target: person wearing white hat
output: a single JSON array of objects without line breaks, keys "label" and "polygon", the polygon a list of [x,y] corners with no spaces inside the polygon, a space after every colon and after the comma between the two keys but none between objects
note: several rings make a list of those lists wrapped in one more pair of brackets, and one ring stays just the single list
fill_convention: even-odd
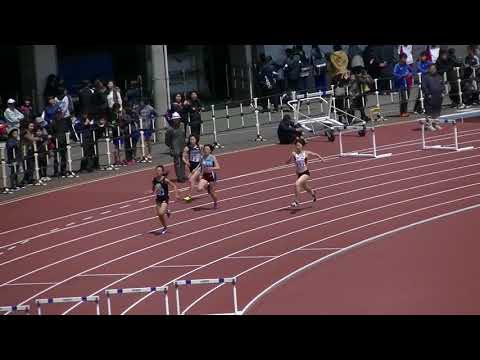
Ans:
[{"label": "person wearing white hat", "polygon": [[182,119],[179,113],[176,112],[172,114],[173,129],[172,127],[169,134],[170,138],[171,148],[172,154],[174,159],[175,171],[177,178],[177,182],[182,183],[187,181],[185,174],[185,164],[183,160],[183,152],[185,145],[185,133],[181,126],[180,128],[180,123]]},{"label": "person wearing white hat", "polygon": [[9,131],[13,129],[19,129],[20,127],[20,121],[24,119],[24,115],[18,110],[15,107],[15,100],[11,99],[10,98],[7,102],[7,106],[8,106],[4,113],[4,115]]}]

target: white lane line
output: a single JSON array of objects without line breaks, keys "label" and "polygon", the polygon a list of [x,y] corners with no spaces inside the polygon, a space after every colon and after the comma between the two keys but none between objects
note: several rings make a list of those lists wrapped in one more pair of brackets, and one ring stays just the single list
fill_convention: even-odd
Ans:
[{"label": "white lane line", "polygon": [[130,274],[81,274],[83,275],[79,275],[79,277],[93,277],[116,276],[126,276]]},{"label": "white lane line", "polygon": [[[413,210],[369,223],[334,234],[321,239],[288,251],[273,258],[252,267],[233,276],[234,277],[238,278],[273,261],[312,245],[320,243],[328,240],[334,238],[374,225],[385,222],[405,216],[444,205],[480,196],[480,193],[477,194],[448,201]],[[194,302],[184,309],[183,314],[196,304],[225,284],[220,284],[207,292],[194,301]],[[321,225],[320,223],[301,230],[282,235],[276,238],[270,239],[262,243],[256,245],[250,246],[247,250],[254,248],[266,242],[269,242],[295,233],[313,228]],[[325,256],[326,258],[345,251],[351,246],[348,246],[341,250]],[[148,297],[147,295],[136,302],[127,309],[122,315],[144,299]],[[220,261],[220,259],[206,265],[208,265]],[[200,270],[199,268],[191,272],[194,272]],[[474,206],[480,206],[480,204],[476,204]],[[325,222],[328,223],[333,220]],[[360,213],[355,214],[359,215]]]},{"label": "white lane line", "polygon": [[84,221],[85,221],[93,219],[93,216],[88,216],[90,217],[87,217],[81,220]]},{"label": "white lane line", "polygon": [[0,252],[0,256],[4,254],[4,252]]},{"label": "white lane line", "polygon": [[[141,197],[121,202],[110,204],[95,208],[93,208],[50,219],[32,224],[1,232],[0,235],[3,235],[12,232],[58,220],[92,211],[103,209],[145,198],[146,197]],[[385,145],[378,146],[378,149],[385,149],[385,150],[416,145],[422,143],[416,139],[413,139]],[[282,165],[260,171],[244,174],[225,179],[220,179],[219,182],[235,180],[240,178],[257,174],[285,169],[289,165]],[[473,129],[460,132],[459,134],[459,138],[476,135],[479,130]],[[446,140],[450,138],[450,135],[435,135],[428,138],[427,140]],[[378,127],[382,127],[396,125],[403,125],[409,122],[410,121],[399,124],[389,124],[381,125]],[[331,157],[337,160],[338,154],[325,157],[327,159]],[[114,176],[97,180],[96,181],[106,180],[114,178],[116,177]],[[344,163],[332,167],[349,165],[350,162]],[[87,183],[75,184],[66,188],[83,185]],[[367,159],[354,162],[357,163],[366,161],[370,161],[373,159]],[[11,202],[24,200],[25,198],[11,200]],[[372,148],[365,148],[358,151],[366,151]],[[220,156],[230,154],[229,152],[217,155]],[[4,203],[0,203],[0,206],[10,203],[9,201]],[[262,146],[254,148],[246,149],[247,150],[258,149]],[[65,188],[60,188],[52,191],[64,190]],[[42,195],[45,193],[33,195],[32,197]],[[407,152],[405,153],[395,154],[397,155],[406,154],[411,152]],[[317,160],[312,160],[311,163],[317,162]],[[108,213],[112,211],[107,211],[101,214]],[[412,152],[424,151],[422,150],[417,150]],[[128,173],[120,174],[121,175],[128,175]],[[137,172],[137,171],[129,173],[131,174]],[[186,188],[178,190],[185,190]]]},{"label": "white lane line", "polygon": [[306,270],[311,267],[328,260],[334,257],[376,240],[383,238],[392,234],[406,230],[416,226],[420,225],[454,215],[478,208],[480,207],[480,204],[476,204],[471,206],[441,214],[400,227],[394,229],[384,233],[373,236],[362,241],[357,242],[338,251],[316,260],[288,274],[269,286],[259,293],[245,306],[241,312],[243,314],[255,303],[262,297],[264,296],[280,284],[288,280],[297,274]]},{"label": "white lane line", "polygon": [[200,267],[204,265],[157,265],[159,266],[154,266],[151,268],[181,268],[196,267]]},{"label": "white lane line", "polygon": [[[276,225],[286,220],[271,223],[254,228],[216,240],[210,243],[204,244],[160,261],[144,268],[136,271],[126,278],[120,279],[93,293],[93,295],[126,279],[141,273],[152,267],[184,255],[233,238],[265,228]],[[228,256],[233,256],[261,245],[313,228],[351,217],[352,213],[348,215],[304,228],[261,242],[227,255]],[[401,201],[380,206],[372,209],[368,209],[354,214],[359,215],[389,207],[417,200],[418,199],[434,196],[456,190],[471,187],[468,185],[455,189],[451,189]],[[389,218],[377,221],[379,223],[420,211],[454,202],[472,198],[480,196],[480,194],[476,194],[471,196],[466,197],[433,205],[422,209],[416,210]],[[195,269],[169,281],[165,286],[172,282],[212,264],[222,260],[226,257],[222,257],[197,269]],[[122,314],[127,312],[139,303],[152,295],[148,294],[127,308]],[[375,223],[363,225],[355,229],[339,233],[332,237],[345,234],[351,231],[357,230],[375,224]],[[311,213],[297,216],[288,219],[292,220],[319,213],[325,210],[319,210]],[[67,310],[65,314],[76,308],[78,304]],[[31,301],[30,297],[21,304]],[[304,247],[306,247],[314,244],[309,244]],[[325,240],[330,239],[328,236]],[[40,292],[37,296],[44,292]],[[266,260],[271,261],[272,259]]]},{"label": "white lane line", "polygon": [[49,231],[51,234],[51,232],[55,232],[59,230],[60,230],[60,228],[56,228]]},{"label": "white lane line", "polygon": [[336,250],[340,250],[344,248],[303,248],[305,249],[300,249],[297,251],[321,251]]},{"label": "white lane line", "polygon": [[[343,192],[344,193],[338,193],[320,198],[317,200],[324,200],[330,198],[353,193],[372,188],[376,188],[394,183],[405,181],[450,171],[461,169],[466,167],[479,166],[478,164],[473,164],[465,166],[438,171],[426,174],[423,174],[372,185]],[[57,247],[93,236],[145,221],[155,219],[155,217],[151,218],[143,219],[132,223],[115,227],[79,237],[62,243],[53,245],[49,247],[29,253],[7,261],[0,264],[0,267],[10,263]],[[292,194],[288,194],[278,197],[260,201],[255,203],[251,203],[234,208],[220,211],[210,215],[206,215],[195,218],[197,220],[211,216],[213,216],[248,207],[277,200],[283,198],[290,197]],[[236,220],[239,221],[246,220],[250,218],[263,215],[277,211],[285,207],[281,207],[269,211],[244,217]],[[94,251],[119,242],[124,241],[124,239],[120,240],[91,249],[88,251]],[[172,224],[170,227],[177,226],[191,221],[191,219]],[[362,180],[363,179],[356,179],[349,182],[353,182]],[[431,166],[432,164],[422,165],[422,167],[427,166]],[[478,173],[474,173],[466,176],[472,176]],[[214,225],[217,227],[224,225],[223,223],[219,225]],[[458,159],[448,160],[451,161],[458,161]],[[340,184],[334,184],[331,186],[337,186]],[[323,186],[322,189],[324,189],[329,186]],[[449,180],[454,180],[458,178],[453,178]],[[420,187],[424,187],[428,185],[423,185]],[[228,199],[220,200],[221,201],[225,201]],[[225,223],[230,225],[231,222]],[[318,178],[313,181],[319,180]],[[404,171],[409,169],[403,169]],[[179,239],[177,238],[171,240]]]},{"label": "white lane line", "polygon": [[73,223],[70,223],[66,225],[65,226],[65,227],[69,227],[75,225],[75,222],[71,222]]},{"label": "white lane line", "polygon": [[8,286],[28,286],[45,285],[54,285],[57,283],[49,282],[41,282],[39,283],[14,283],[6,285]]},{"label": "white lane line", "polygon": [[122,209],[130,207],[130,205],[125,205],[123,206],[122,206],[118,209]]},{"label": "white lane line", "polygon": [[112,210],[107,210],[109,211],[105,211],[99,214],[104,215],[112,212]]},{"label": "white lane line", "polygon": [[15,248],[17,247],[15,246],[11,246],[13,247],[10,247],[6,250],[9,251],[10,251],[14,249]]},{"label": "white lane line", "polygon": [[228,256],[230,257],[226,257],[226,259],[255,259],[272,258],[276,256]]},{"label": "white lane line", "polygon": [[150,197],[149,199],[143,200],[138,202],[138,204],[141,204],[146,202],[151,201]]},{"label": "white lane line", "polygon": [[29,242],[31,240],[26,239],[28,240],[25,240],[19,243],[21,244],[25,244]]},{"label": "white lane line", "polygon": [[[410,170],[435,166],[446,163],[454,162],[479,157],[480,155],[469,156],[471,157],[456,158],[438,162],[434,162],[409,168],[405,168],[397,170],[341,182],[337,182],[329,185],[324,186],[318,189],[324,189],[337,186],[361,181],[398,173]],[[249,192],[245,194],[219,200],[219,202],[226,202],[230,200],[251,196],[260,193],[281,188],[290,187],[292,184],[287,184],[260,190],[255,192]],[[409,163],[413,161],[426,159],[434,157],[443,156],[452,154],[454,153],[444,153],[411,159],[370,167],[370,169],[379,167],[390,166],[394,164]],[[127,212],[92,221],[74,226],[75,228],[122,215],[153,208],[154,206],[147,207],[128,211]],[[97,235],[102,232],[114,230],[136,224],[140,222],[156,219],[155,216],[140,220],[90,234],[85,236],[90,236]],[[338,176],[354,172],[366,170],[363,168],[361,169],[340,173],[312,179],[312,181],[320,181],[326,178]],[[415,177],[392,181],[394,182],[421,177],[446,171],[453,171],[464,167],[458,167],[456,168],[450,168],[441,171],[428,174],[422,174]],[[41,234],[28,238],[30,240],[48,235],[49,234]],[[190,207],[173,212],[178,213],[188,211],[191,209]],[[289,196],[287,195],[282,197],[272,198],[266,201],[271,201]],[[0,246],[0,249],[12,245],[19,243],[17,242],[11,244]],[[223,212],[217,212],[207,216],[214,216]],[[263,203],[261,202],[246,205],[251,206]],[[323,169],[314,169],[311,172],[319,171]],[[465,167],[476,166],[478,164],[472,164]],[[379,185],[389,184],[393,182],[387,182]],[[217,192],[228,190],[229,189],[221,189]],[[207,203],[201,205],[208,205],[213,203]],[[235,208],[240,209],[241,207]],[[175,226],[176,224],[170,225]],[[66,228],[61,230],[66,230]]]}]

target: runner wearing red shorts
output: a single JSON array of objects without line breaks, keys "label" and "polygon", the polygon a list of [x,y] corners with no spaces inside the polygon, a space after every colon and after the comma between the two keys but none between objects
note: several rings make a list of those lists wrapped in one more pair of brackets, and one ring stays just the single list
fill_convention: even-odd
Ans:
[{"label": "runner wearing red shorts", "polygon": [[201,159],[200,164],[201,178],[197,188],[198,192],[207,190],[211,197],[214,203],[214,209],[218,208],[217,207],[217,198],[215,190],[215,185],[217,178],[215,171],[220,170],[220,166],[216,157],[212,155],[214,148],[212,145],[208,144],[203,146],[203,155]]}]

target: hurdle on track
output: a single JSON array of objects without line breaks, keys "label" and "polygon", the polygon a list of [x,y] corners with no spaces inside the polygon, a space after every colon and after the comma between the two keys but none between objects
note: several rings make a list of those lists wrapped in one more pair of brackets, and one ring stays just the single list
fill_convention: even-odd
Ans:
[{"label": "hurdle on track", "polygon": [[174,282],[175,289],[176,293],[176,297],[177,315],[181,315],[180,306],[180,297],[179,290],[180,286],[197,285],[214,285],[219,284],[228,283],[232,284],[233,290],[234,314],[239,314],[238,307],[236,285],[237,281],[236,278],[219,278],[215,279],[206,279],[184,280],[179,280]]},{"label": "hurdle on track", "polygon": [[4,313],[15,312],[25,312],[26,316],[30,314],[30,306],[28,305],[18,305],[16,306],[0,306],[0,312],[6,312]]},{"label": "hurdle on track", "polygon": [[471,118],[480,117],[480,110],[476,110],[472,111],[469,111],[444,115],[440,116],[438,120],[440,123],[447,124],[452,124],[454,128],[453,132],[454,142],[454,146],[438,145],[426,145],[425,132],[425,123],[421,123],[422,149],[425,150],[434,149],[438,150],[455,151],[462,151],[471,150],[475,148],[473,146],[463,147],[464,148],[459,147],[458,136],[457,121],[460,120],[463,122],[465,118]]},{"label": "hurdle on track", "polygon": [[164,295],[165,301],[166,315],[170,315],[169,309],[168,292],[168,286],[164,287],[151,287],[135,288],[113,289],[106,290],[105,293],[107,295],[108,315],[112,315],[111,308],[111,296],[113,295],[130,294],[149,293],[162,292]]},{"label": "hurdle on track", "polygon": [[370,131],[372,138],[372,146],[373,150],[370,154],[370,152],[363,153],[355,152],[349,152],[345,153],[343,150],[342,133],[342,131],[339,132],[339,139],[340,157],[360,157],[373,158],[377,159],[380,158],[384,158],[392,156],[392,153],[388,153],[380,154],[377,153],[377,148],[376,141],[375,128],[371,126]]},{"label": "hurdle on track", "polygon": [[71,303],[92,302],[96,302],[96,315],[100,315],[99,296],[85,296],[81,297],[65,297],[59,298],[39,299],[35,300],[36,306],[37,304],[37,309],[38,315],[42,315],[41,305],[50,304]]}]

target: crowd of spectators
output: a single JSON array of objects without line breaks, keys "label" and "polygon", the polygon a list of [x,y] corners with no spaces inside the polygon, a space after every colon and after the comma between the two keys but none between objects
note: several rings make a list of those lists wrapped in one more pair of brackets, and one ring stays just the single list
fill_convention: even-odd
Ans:
[{"label": "crowd of spectators", "polygon": [[[9,99],[0,122],[0,134],[6,142],[7,165],[10,171],[10,188],[17,189],[34,184],[44,185],[54,177],[75,177],[77,172],[91,172],[100,168],[98,140],[107,137],[113,142],[113,167],[126,166],[138,162],[152,162],[151,139],[154,128],[154,122],[158,115],[156,111],[142,95],[137,81],[132,81],[124,97],[113,81],[104,82],[96,79],[93,84],[86,80],[78,93],[78,102],[74,102],[66,89],[63,81],[54,75],[49,75],[43,95],[46,104],[40,113],[35,113],[31,99],[26,99],[19,107],[14,99]],[[83,155],[80,168],[74,171],[67,165],[67,144],[77,142],[81,146]],[[137,145],[143,131],[145,147],[145,156],[137,151]],[[35,164],[35,151],[37,155],[39,174],[38,182],[34,178]],[[53,171],[49,175],[47,167],[48,160],[53,161]],[[23,173],[23,180],[19,180],[20,173]]]},{"label": "crowd of spectators", "polygon": [[[331,53],[323,53],[318,45],[313,45],[308,58],[302,45],[296,45],[292,48],[286,49],[284,61],[275,62],[270,56],[261,55],[256,68],[257,87],[261,98],[259,102],[263,111],[276,111],[278,105],[276,101],[281,93],[324,91],[333,86],[335,90],[336,106],[341,111],[340,119],[345,123],[355,122],[356,111],[363,121],[371,121],[366,112],[368,104],[367,95],[378,89],[380,95],[388,95],[393,92],[399,94],[400,117],[409,117],[408,107],[412,88],[416,83],[422,91],[418,91],[412,111],[417,114],[426,113],[427,117],[438,118],[447,89],[453,107],[462,108],[471,106],[479,103],[477,84],[479,61],[477,45],[468,45],[468,56],[462,61],[456,57],[455,49],[436,45],[427,45],[415,60],[413,52],[413,45],[368,45],[363,51],[358,45],[350,45],[346,51],[342,45],[335,45]],[[298,132],[298,128],[289,127],[288,133],[284,131],[286,122],[277,130],[282,141],[290,134]],[[269,109],[267,105],[268,96],[273,107]],[[377,89],[373,80],[377,78]],[[460,68],[459,75],[456,68]]]}]

